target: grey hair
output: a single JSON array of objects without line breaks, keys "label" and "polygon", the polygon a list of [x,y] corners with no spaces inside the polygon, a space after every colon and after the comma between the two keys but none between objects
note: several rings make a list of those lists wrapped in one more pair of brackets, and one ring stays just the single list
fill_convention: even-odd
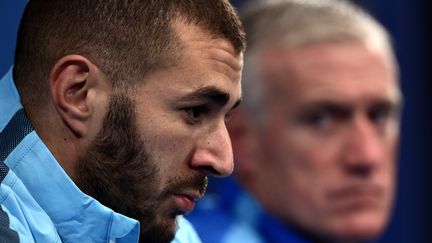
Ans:
[{"label": "grey hair", "polygon": [[366,12],[353,4],[342,0],[260,0],[249,6],[242,14],[242,19],[248,41],[248,49],[245,55],[245,62],[243,74],[243,87],[244,105],[256,115],[262,116],[261,99],[263,86],[258,77],[254,63],[258,52],[270,46],[280,45],[291,48],[299,46],[317,43],[330,42],[358,41],[367,43],[375,46],[386,53],[395,64],[389,35],[385,28]]}]

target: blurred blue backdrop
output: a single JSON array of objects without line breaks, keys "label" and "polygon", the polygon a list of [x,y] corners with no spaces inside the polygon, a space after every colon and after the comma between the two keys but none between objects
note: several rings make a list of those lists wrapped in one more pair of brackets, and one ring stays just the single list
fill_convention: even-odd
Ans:
[{"label": "blurred blue backdrop", "polygon": [[[430,186],[431,153],[427,147],[427,139],[431,137],[430,128],[430,97],[427,82],[431,77],[431,71],[429,67],[430,47],[431,40],[429,35],[430,23],[430,2],[417,0],[410,1],[402,0],[385,1],[381,0],[358,0],[354,2],[364,7],[390,30],[394,40],[394,44],[401,69],[401,83],[405,100],[404,107],[401,149],[399,165],[399,176],[398,193],[395,212],[389,228],[380,242],[387,243],[413,243],[432,242],[432,237],[429,236],[429,219],[431,215],[430,206],[432,201],[428,196],[431,192]],[[0,0],[0,77],[6,72],[13,62],[16,34],[20,18],[27,0]],[[241,8],[248,0],[232,0],[233,4]]]}]

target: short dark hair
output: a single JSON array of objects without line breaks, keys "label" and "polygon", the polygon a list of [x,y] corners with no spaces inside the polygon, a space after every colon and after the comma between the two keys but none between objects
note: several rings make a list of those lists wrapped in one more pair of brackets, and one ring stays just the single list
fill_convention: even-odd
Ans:
[{"label": "short dark hair", "polygon": [[196,25],[213,37],[228,39],[237,53],[243,52],[245,47],[245,38],[240,21],[235,10],[227,0],[30,0],[22,17],[19,29],[13,74],[24,105],[30,105],[35,106],[43,104],[48,96],[48,76],[52,67],[61,57],[71,54],[78,54],[84,56],[93,62],[106,73],[112,82],[113,87],[135,84],[145,76],[153,71],[174,63],[176,53],[179,49],[178,39],[172,25],[174,21],[181,20],[187,23]]}]

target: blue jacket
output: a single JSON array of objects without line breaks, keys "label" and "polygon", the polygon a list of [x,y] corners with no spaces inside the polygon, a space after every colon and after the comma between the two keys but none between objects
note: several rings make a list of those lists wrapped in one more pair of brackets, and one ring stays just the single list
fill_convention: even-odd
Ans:
[{"label": "blue jacket", "polygon": [[[139,225],[138,221],[115,212],[109,208],[102,205],[96,200],[80,191],[58,163],[34,130],[24,111],[10,71],[0,81],[0,201],[1,205],[0,214],[0,242],[83,242],[138,242],[139,232]],[[199,238],[189,223],[183,217],[179,217],[178,223],[179,227],[174,242],[200,242]]]}]

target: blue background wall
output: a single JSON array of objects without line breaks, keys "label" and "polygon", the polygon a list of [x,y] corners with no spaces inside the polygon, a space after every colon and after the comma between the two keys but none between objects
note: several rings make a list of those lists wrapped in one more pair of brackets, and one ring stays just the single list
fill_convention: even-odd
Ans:
[{"label": "blue background wall", "polygon": [[0,76],[2,76],[9,68],[13,61],[14,52],[15,48],[16,36],[16,32],[18,28],[20,17],[21,16],[27,1],[25,0],[0,0]]},{"label": "blue background wall", "polygon": [[[401,0],[386,1],[378,0],[357,0],[356,2],[365,7],[383,23],[390,31],[393,37],[397,56],[401,67],[401,83],[405,99],[405,105],[403,118],[401,150],[399,165],[399,176],[398,193],[394,217],[388,230],[381,241],[387,243],[411,243],[432,242],[432,237],[429,237],[429,219],[431,215],[430,206],[432,201],[428,196],[432,192],[428,185],[432,185],[430,175],[432,153],[427,146],[427,141],[431,136],[430,122],[431,108],[430,92],[428,88],[428,82],[432,76],[429,59],[431,55],[430,44],[430,14],[431,5],[429,1],[411,0],[413,1]],[[13,56],[19,20],[26,2],[25,0],[0,0],[0,77],[4,74],[13,62]],[[247,0],[231,1],[238,7],[242,6]]]}]

